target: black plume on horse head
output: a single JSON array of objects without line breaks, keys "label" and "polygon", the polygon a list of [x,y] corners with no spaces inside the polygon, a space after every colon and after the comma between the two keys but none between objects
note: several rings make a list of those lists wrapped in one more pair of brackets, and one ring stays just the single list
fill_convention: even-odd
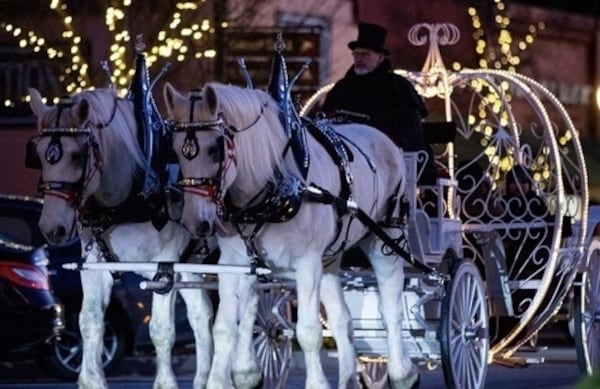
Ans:
[{"label": "black plume on horse head", "polygon": [[156,131],[156,119],[161,117],[158,112],[154,112],[154,107],[145,59],[145,54],[138,52],[135,62],[135,73],[128,92],[128,98],[132,100],[134,105],[134,110],[137,128],[137,135],[138,141],[148,164],[146,171],[144,175],[143,193],[148,194],[153,191],[155,186],[158,185],[157,178],[152,170],[156,167],[153,163],[156,157],[159,146],[159,137],[157,137],[155,132],[160,133],[160,131]]},{"label": "black plume on horse head", "polygon": [[[149,203],[155,203],[156,207],[160,209],[164,206],[163,189],[167,184],[168,176],[167,164],[164,157],[165,153],[164,149],[169,147],[163,120],[152,94],[152,88],[156,80],[150,82],[146,59],[140,37],[136,46],[135,73],[128,91],[127,96],[134,104],[134,112],[137,128],[137,138],[147,163],[142,175],[139,195],[142,200]],[[166,69],[166,67],[161,70],[160,76]]]}]

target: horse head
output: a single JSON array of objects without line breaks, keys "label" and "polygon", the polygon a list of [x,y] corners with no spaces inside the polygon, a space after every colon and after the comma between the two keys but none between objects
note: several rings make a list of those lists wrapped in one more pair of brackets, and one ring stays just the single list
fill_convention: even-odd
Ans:
[{"label": "horse head", "polygon": [[[30,107],[37,117],[39,132],[27,143],[27,167],[42,169],[38,189],[44,198],[44,204],[39,223],[42,232],[50,242],[57,243],[65,242],[74,236],[76,228],[77,211],[81,210],[93,195],[102,201],[118,201],[130,188],[134,167],[142,161],[136,155],[128,159],[127,155],[135,155],[122,146],[112,147],[120,150],[108,150],[108,144],[118,145],[109,134],[117,127],[132,140],[128,141],[135,146],[135,122],[133,117],[123,117],[122,101],[111,90],[101,89],[79,93],[62,99],[56,106],[49,106],[44,103],[39,92],[33,88],[29,90],[31,98]],[[126,181],[112,177],[115,182],[107,186],[111,179],[104,174],[113,166],[119,170],[118,177],[130,177]]]},{"label": "horse head", "polygon": [[172,137],[172,147],[178,161],[183,179],[178,182],[184,193],[184,203],[181,222],[194,238],[210,236],[216,232],[225,232],[221,218],[223,210],[225,193],[237,175],[233,138],[233,134],[219,114],[220,108],[216,93],[212,87],[183,94],[175,89],[171,84],[166,83],[164,90],[165,101],[169,118],[168,127]]}]

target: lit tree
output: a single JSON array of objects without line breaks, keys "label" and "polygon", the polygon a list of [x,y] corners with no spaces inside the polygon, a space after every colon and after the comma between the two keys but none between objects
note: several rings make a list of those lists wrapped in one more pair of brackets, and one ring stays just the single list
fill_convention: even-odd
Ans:
[{"label": "lit tree", "polygon": [[[471,19],[473,30],[472,36],[476,43],[475,48],[476,53],[479,57],[478,64],[479,68],[515,72],[521,63],[521,54],[527,50],[534,41],[538,31],[545,30],[545,23],[530,24],[522,38],[516,38],[510,29],[511,21],[505,3],[501,0],[492,0],[494,6],[483,10],[491,10],[489,17],[482,17],[476,7],[469,7],[467,11]],[[491,109],[499,118],[499,125],[507,128],[509,121],[508,113],[503,107],[503,103],[498,92],[489,86],[485,80],[473,81],[473,87],[481,92],[482,98],[478,105],[478,116],[472,115],[468,119],[474,130],[480,132],[485,135],[482,140],[482,146],[486,147],[486,153],[491,164],[498,166],[493,177],[496,181],[501,178],[502,174],[510,170],[516,162],[515,158],[511,155],[499,156],[495,147],[488,145],[489,136],[493,133],[492,126],[488,120],[488,113],[487,109]],[[498,85],[502,95],[509,103],[512,99],[509,82],[503,82]],[[542,155],[536,165],[530,168],[540,171],[547,171],[549,165],[546,155]],[[539,181],[546,177],[535,171],[533,178]],[[570,133],[566,133],[559,141],[568,143]],[[452,65],[455,70],[460,70],[460,64],[456,63]]]},{"label": "lit tree", "polygon": [[[521,54],[530,47],[538,33],[546,28],[543,22],[529,25],[523,37],[516,38],[510,28],[511,22],[506,5],[502,0],[487,0],[482,2],[477,0],[476,4],[467,8],[473,30],[471,37],[475,40],[475,52],[479,58],[477,64],[478,68],[515,71],[521,63]],[[462,67],[462,63],[454,62],[451,67],[458,72]]]},{"label": "lit tree", "polygon": [[[520,39],[514,37],[513,34],[509,28],[511,23],[505,3],[501,0],[493,0],[493,25],[484,26],[484,21],[476,7],[468,7],[468,13],[471,18],[472,26],[474,31],[472,36],[476,43],[475,49],[480,58],[478,64],[480,68],[515,71],[521,62],[520,53],[524,52],[533,43],[538,31],[546,29],[544,22],[528,25],[528,32]],[[488,33],[491,31],[497,31],[497,36],[493,37]]]},{"label": "lit tree", "polygon": [[[160,0],[156,1],[112,0],[99,5],[97,1],[48,0],[45,8],[39,8],[39,1],[15,0],[10,2],[13,7],[7,7],[0,22],[0,30],[16,41],[19,47],[45,56],[50,61],[57,60],[67,64],[58,77],[66,93],[77,92],[94,86],[107,78],[105,74],[108,69],[111,81],[120,92],[127,89],[134,71],[133,64],[136,36],[142,33],[148,65],[162,66],[169,61],[175,69],[180,64],[186,63],[186,78],[192,82],[200,80],[213,70],[213,63],[219,54],[215,44],[220,42],[215,37],[222,33],[229,25],[222,12],[215,17],[215,10],[225,9],[226,0],[200,0],[190,1]],[[104,71],[98,63],[89,62],[93,57],[90,47],[101,45],[100,41],[109,43],[102,54],[107,62]],[[245,5],[249,11],[261,0],[252,0]],[[93,39],[93,46],[89,41]]]}]

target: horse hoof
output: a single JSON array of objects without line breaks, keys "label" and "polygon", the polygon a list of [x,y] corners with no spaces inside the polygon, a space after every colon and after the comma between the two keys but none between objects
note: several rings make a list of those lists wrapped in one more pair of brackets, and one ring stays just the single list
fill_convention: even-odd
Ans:
[{"label": "horse hoof", "polygon": [[390,386],[395,389],[416,389],[420,388],[420,375],[417,370],[414,373],[400,380],[395,380],[393,381],[388,378],[388,382]]},{"label": "horse hoof", "polygon": [[264,384],[264,376],[260,373],[260,378],[256,381],[258,374],[255,375],[251,374],[242,374],[238,373],[234,375],[234,380],[233,380],[235,388],[254,389],[262,389]]}]

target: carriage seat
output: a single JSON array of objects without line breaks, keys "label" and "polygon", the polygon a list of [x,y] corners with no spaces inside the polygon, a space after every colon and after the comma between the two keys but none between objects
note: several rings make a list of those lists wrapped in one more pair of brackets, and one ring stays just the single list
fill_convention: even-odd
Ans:
[{"label": "carriage seat", "polygon": [[[456,188],[456,182],[442,169],[437,169],[442,171],[431,183],[423,184],[420,180],[424,165],[423,161],[428,157],[428,151],[424,151],[405,152],[404,157],[407,170],[406,196],[409,203],[409,244],[412,253],[426,262],[435,263],[439,262],[448,248],[453,247],[458,253],[461,247],[460,232],[460,222],[456,210],[448,208],[457,206],[447,203],[448,188]],[[446,144],[454,141],[456,134],[456,124],[452,122],[424,122],[423,127],[425,139],[428,144]],[[442,162],[436,165],[445,167]]]},{"label": "carriage seat", "polygon": [[424,134],[425,142],[430,145],[437,144],[443,144],[447,143],[454,142],[456,137],[457,127],[456,123],[451,121],[446,121],[442,122],[422,122],[422,129]]}]

